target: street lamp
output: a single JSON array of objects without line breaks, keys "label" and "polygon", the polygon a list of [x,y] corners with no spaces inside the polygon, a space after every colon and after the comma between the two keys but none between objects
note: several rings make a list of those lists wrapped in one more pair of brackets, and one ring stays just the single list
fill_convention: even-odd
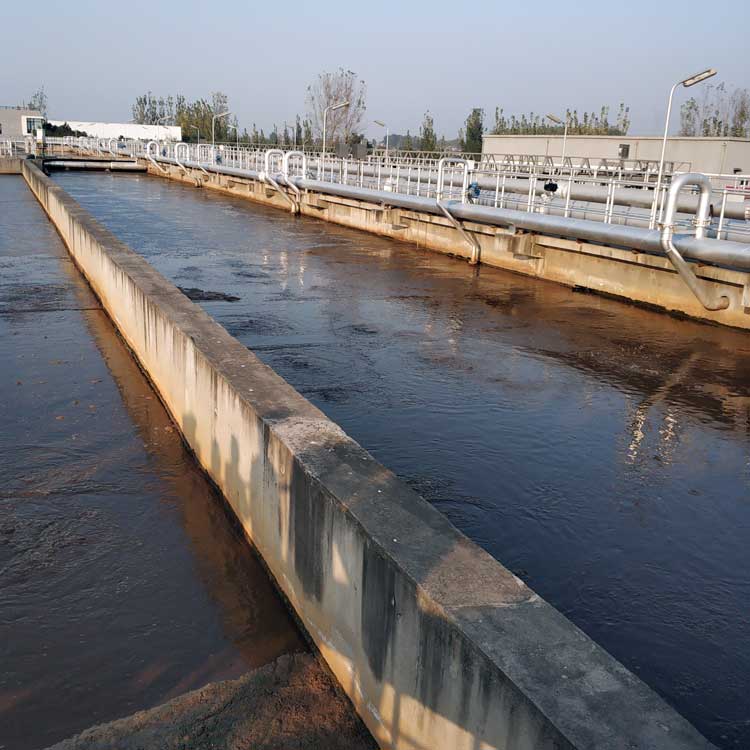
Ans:
[{"label": "street lamp", "polygon": [[349,100],[336,104],[330,105],[324,109],[323,126],[323,133],[321,163],[324,172],[326,146],[326,130],[327,116],[329,111],[334,111],[349,106],[350,102]]},{"label": "street lamp", "polygon": [[170,115],[167,115],[157,120],[157,140],[158,138],[158,127],[161,123],[165,121],[171,117]]},{"label": "street lamp", "polygon": [[234,129],[236,133],[236,144],[238,150],[239,148],[239,130],[238,126],[233,124],[229,124],[228,127],[230,129]]},{"label": "street lamp", "polygon": [[[566,110],[566,114],[564,124],[564,130],[561,161],[561,171],[564,167],[564,161],[566,153],[566,147],[569,122],[569,114]],[[553,114],[547,114],[546,118],[558,125],[563,125],[563,120]]]},{"label": "street lamp", "polygon": [[222,118],[231,114],[231,112],[227,110],[227,111],[217,114],[212,117],[212,149],[216,150],[215,149],[215,124],[217,119]]},{"label": "street lamp", "polygon": [[197,143],[200,144],[200,131],[198,127],[194,125],[188,125],[189,128],[194,129],[196,130],[197,134]]},{"label": "street lamp", "polygon": [[681,85],[687,88],[699,83],[716,75],[717,70],[710,68],[683,80],[679,81],[673,85],[670,91],[667,108],[658,175],[655,192],[655,197],[649,227],[654,228],[663,174],[666,148],[673,96],[677,87]]},{"label": "street lamp", "polygon": [[388,164],[389,140],[389,132],[387,124],[385,122],[378,120],[374,120],[375,124],[385,128],[385,163]]}]

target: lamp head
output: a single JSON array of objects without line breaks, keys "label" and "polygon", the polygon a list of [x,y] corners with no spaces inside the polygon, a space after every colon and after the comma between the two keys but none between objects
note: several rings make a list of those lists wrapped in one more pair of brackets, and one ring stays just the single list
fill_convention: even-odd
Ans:
[{"label": "lamp head", "polygon": [[708,69],[704,71],[697,74],[686,79],[681,82],[684,87],[690,87],[716,75],[717,71],[714,69]]},{"label": "lamp head", "polygon": [[377,125],[381,126],[382,127],[386,127],[386,123],[382,122],[384,121],[377,120],[372,121]]},{"label": "lamp head", "polygon": [[546,118],[557,124],[562,124],[563,122],[560,118],[555,115],[551,114],[546,114]]}]

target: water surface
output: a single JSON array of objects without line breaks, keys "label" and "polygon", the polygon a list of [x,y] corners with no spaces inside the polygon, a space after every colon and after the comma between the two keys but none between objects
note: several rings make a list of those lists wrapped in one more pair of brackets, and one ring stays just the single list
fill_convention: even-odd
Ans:
[{"label": "water surface", "polygon": [[0,498],[0,749],[16,750],[44,747],[95,724],[133,713],[214,680],[235,677],[286,652],[304,649],[300,636],[255,554],[230,521],[221,501],[184,446],[166,412],[70,260],[60,239],[21,177],[0,177]]},{"label": "water surface", "polygon": [[486,267],[477,267],[404,244],[146,176],[59,174],[55,178],[97,217],[178,285],[237,295],[241,301],[201,303],[232,333],[480,544],[647,682],[718,745],[727,748],[750,748],[750,357],[750,335],[691,322]]}]

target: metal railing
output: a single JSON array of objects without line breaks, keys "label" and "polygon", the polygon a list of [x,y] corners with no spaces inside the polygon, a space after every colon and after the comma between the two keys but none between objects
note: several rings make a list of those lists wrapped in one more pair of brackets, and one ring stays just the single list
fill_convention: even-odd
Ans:
[{"label": "metal railing", "polygon": [[[649,162],[611,160],[605,165],[585,160],[567,159],[564,166],[544,158],[534,162],[530,156],[523,164],[511,161],[478,163],[474,160],[452,156],[437,160],[431,156],[412,163],[373,156],[360,160],[298,150],[286,151],[276,148],[250,148],[233,144],[199,144],[82,138],[56,139],[72,150],[154,159],[163,158],[176,160],[178,164],[205,167],[215,165],[263,173],[272,179],[277,175],[288,176],[293,165],[293,175],[336,184],[419,197],[449,201],[621,225],[654,229],[661,221],[669,188],[673,175],[666,171],[661,185],[655,185],[657,164]],[[711,183],[709,236],[743,242],[750,240],[750,174],[724,175],[707,175]],[[676,226],[691,228],[698,205],[697,192],[683,192],[677,205]]]}]

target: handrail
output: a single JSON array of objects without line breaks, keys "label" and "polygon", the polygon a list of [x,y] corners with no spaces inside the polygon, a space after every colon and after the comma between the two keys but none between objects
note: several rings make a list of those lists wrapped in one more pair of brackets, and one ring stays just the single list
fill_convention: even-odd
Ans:
[{"label": "handrail", "polygon": [[264,158],[264,162],[265,172],[270,175],[271,171],[270,160],[272,156],[277,157],[281,157],[283,166],[284,152],[280,149],[276,148],[274,149],[270,149],[265,152]]},{"label": "handrail", "polygon": [[461,203],[465,202],[468,188],[468,183],[469,163],[467,159],[450,157],[443,157],[438,162],[438,168],[436,188],[436,200],[441,201],[444,189],[445,169],[445,164],[456,164],[463,165],[462,194]]},{"label": "handrail", "polygon": [[690,185],[700,188],[700,201],[694,221],[696,239],[703,239],[706,235],[706,230],[710,223],[710,210],[711,182],[705,175],[697,173],[687,173],[676,176],[671,182],[667,198],[661,229],[661,245],[667,257],[696,297],[707,310],[716,311],[726,309],[729,305],[729,298],[709,291],[699,282],[692,269],[675,247],[673,240],[678,194],[683,187]]},{"label": "handrail", "polygon": [[185,174],[187,174],[187,170],[181,162],[179,158],[180,148],[181,147],[185,148],[186,157],[184,158],[189,159],[189,145],[186,143],[180,142],[175,144],[174,149],[174,158],[178,166],[182,169]]},{"label": "handrail", "polygon": [[302,175],[303,177],[307,175],[307,157],[303,151],[295,150],[284,152],[282,163],[282,171],[285,177],[289,178],[289,159],[294,156],[301,157],[302,163]]},{"label": "handrail", "polygon": [[151,146],[153,145],[157,150],[157,157],[158,155],[158,144],[154,141],[149,141],[147,144],[145,153],[150,162],[163,173],[168,175],[168,170],[164,169],[155,159],[151,154]]},{"label": "handrail", "polygon": [[[300,211],[299,199],[300,193],[296,185],[293,187],[297,196],[297,200],[293,199],[285,190],[283,190],[276,180],[271,174],[270,163],[271,156],[281,157],[283,165],[284,152],[280,149],[270,149],[265,152],[264,166],[266,168],[258,174],[260,180],[270,185],[288,201],[293,214],[298,214]],[[285,183],[291,187],[292,183],[288,180],[282,172],[278,174],[285,178]]]},{"label": "handrail", "polygon": [[[469,161],[463,158],[443,157],[438,162],[436,189],[436,203],[441,211],[463,237],[471,247],[471,254],[468,262],[473,265],[479,263],[481,252],[481,247],[477,239],[465,230],[460,220],[454,216],[450,209],[450,203],[465,203],[468,189]],[[445,184],[445,164],[463,165],[463,172],[461,192],[461,200],[445,202],[442,201]]]}]

